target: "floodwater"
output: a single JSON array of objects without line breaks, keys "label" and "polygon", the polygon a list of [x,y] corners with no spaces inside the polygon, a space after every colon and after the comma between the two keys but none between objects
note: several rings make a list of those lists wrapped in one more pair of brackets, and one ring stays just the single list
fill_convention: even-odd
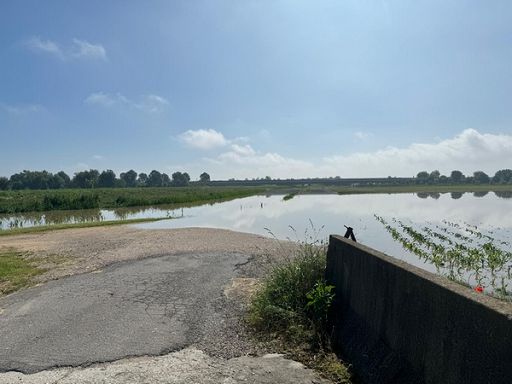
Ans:
[{"label": "floodwater", "polygon": [[[329,234],[345,234],[345,225],[353,228],[357,241],[393,256],[430,271],[443,273],[439,268],[404,249],[400,243],[394,240],[385,228],[374,216],[378,215],[390,223],[395,219],[419,229],[426,226],[432,229],[456,225],[460,228],[478,228],[479,232],[490,236],[506,251],[512,251],[510,244],[512,237],[512,201],[509,194],[490,193],[402,194],[324,195],[298,195],[284,202],[283,195],[255,196],[212,204],[174,209],[168,207],[136,208],[112,210],[91,210],[68,212],[37,213],[13,216],[0,216],[0,227],[7,230],[11,227],[91,221],[128,219],[165,216],[173,219],[137,224],[137,228],[150,229],[197,227],[213,227],[301,241],[326,240]],[[464,276],[468,280],[471,284],[471,277]]]}]

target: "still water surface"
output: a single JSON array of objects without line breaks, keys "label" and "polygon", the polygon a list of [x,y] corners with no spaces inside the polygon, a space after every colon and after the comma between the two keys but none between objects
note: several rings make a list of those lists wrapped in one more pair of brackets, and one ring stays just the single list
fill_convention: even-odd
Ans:
[{"label": "still water surface", "polygon": [[305,240],[315,237],[320,240],[327,238],[329,234],[345,234],[345,225],[353,227],[357,241],[425,269],[436,272],[436,267],[420,259],[393,240],[382,224],[375,219],[375,214],[389,221],[395,218],[418,228],[428,226],[435,229],[437,225],[446,226],[442,221],[474,226],[482,233],[489,234],[507,251],[511,251],[510,244],[512,236],[512,199],[492,193],[482,194],[410,194],[327,195],[298,195],[286,202],[281,195],[247,197],[225,202],[177,209],[163,207],[151,208],[135,208],[112,210],[88,210],[84,211],[39,213],[0,217],[0,227],[5,230],[11,227],[90,221],[127,219],[153,217],[169,217],[173,219],[137,224],[137,228],[150,229],[197,227],[221,228],[276,237],[280,239]]}]

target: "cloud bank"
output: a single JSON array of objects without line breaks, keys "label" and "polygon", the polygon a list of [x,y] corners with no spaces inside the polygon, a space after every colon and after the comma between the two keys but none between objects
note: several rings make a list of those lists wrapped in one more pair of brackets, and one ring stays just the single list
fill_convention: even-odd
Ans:
[{"label": "cloud bank", "polygon": [[459,170],[468,175],[479,169],[492,176],[499,169],[512,168],[512,135],[502,134],[481,133],[474,129],[466,129],[454,137],[431,143],[413,143],[406,147],[389,147],[373,152],[362,152],[329,156],[322,158],[309,160],[284,156],[280,153],[260,151],[247,144],[241,145],[225,138],[221,132],[210,130],[188,131],[181,135],[182,140],[191,146],[201,149],[217,148],[223,150],[218,156],[205,158],[201,167],[209,169],[216,178],[251,178],[269,176],[276,178],[328,177],[339,176],[344,178],[361,177],[378,177],[397,176],[412,177],[422,170],[431,171],[436,169],[448,176],[452,170]]},{"label": "cloud bank", "polygon": [[371,153],[357,153],[349,155],[337,155],[324,158],[322,164],[335,171],[338,176],[346,177],[365,176],[369,177],[402,176],[412,176],[423,170],[432,170],[437,169],[446,174],[455,169],[461,170],[467,173],[471,173],[476,170],[482,170],[488,172],[494,172],[499,169],[512,167],[512,135],[502,134],[482,134],[474,129],[466,129],[454,138],[446,139],[436,143],[414,143],[405,148],[390,147]]}]

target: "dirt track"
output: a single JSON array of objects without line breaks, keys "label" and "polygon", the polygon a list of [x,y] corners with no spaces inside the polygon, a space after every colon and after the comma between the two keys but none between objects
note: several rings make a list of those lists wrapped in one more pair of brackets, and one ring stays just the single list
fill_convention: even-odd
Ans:
[{"label": "dirt track", "polygon": [[203,228],[190,228],[166,230],[142,230],[129,225],[120,226],[70,229],[23,235],[0,237],[0,250],[11,248],[21,251],[27,251],[37,263],[48,268],[48,271],[37,278],[41,282],[52,280],[67,276],[99,269],[118,261],[141,259],[152,256],[187,253],[224,252],[242,253],[256,257],[245,272],[249,275],[259,275],[269,263],[281,257],[285,257],[293,247],[291,243],[251,234],[240,233],[227,230]]}]

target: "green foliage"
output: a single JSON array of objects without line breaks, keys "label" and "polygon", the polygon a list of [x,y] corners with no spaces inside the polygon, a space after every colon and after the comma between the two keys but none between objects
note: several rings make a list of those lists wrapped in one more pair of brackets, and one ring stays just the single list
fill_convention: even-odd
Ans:
[{"label": "green foliage", "polygon": [[383,224],[394,240],[398,241],[406,250],[416,255],[421,259],[434,265],[439,273],[446,275],[450,279],[466,285],[483,288],[484,292],[505,300],[510,301],[512,296],[509,285],[512,277],[512,251],[501,249],[501,246],[511,247],[509,242],[496,240],[490,233],[484,233],[476,227],[466,223],[462,225],[454,222],[443,220],[443,225],[437,225],[433,228],[426,226],[420,229],[415,228],[397,219],[392,219],[392,225],[383,218],[375,215],[376,219]]},{"label": "green foliage", "polygon": [[121,174],[120,175],[120,179],[124,181],[126,187],[135,187],[137,182],[137,174],[133,169]]},{"label": "green foliage", "polygon": [[473,174],[473,182],[476,184],[489,184],[491,181],[490,177],[485,173],[482,171],[475,171]]},{"label": "green foliage", "polygon": [[332,285],[327,285],[325,281],[319,280],[315,285],[306,295],[307,300],[306,308],[310,318],[313,322],[316,329],[324,329],[327,325],[328,313],[335,295],[333,291],[335,287]]},{"label": "green foliage", "polygon": [[9,184],[9,180],[5,177],[0,177],[0,190],[4,190],[8,189]]},{"label": "green foliage", "polygon": [[155,170],[152,170],[150,173],[146,184],[151,187],[161,187],[163,182],[161,173]]},{"label": "green foliage", "polygon": [[334,298],[334,286],[326,284],[324,277],[326,265],[326,246],[323,242],[312,241],[300,242],[297,252],[290,258],[274,267],[263,283],[259,291],[253,296],[249,310],[248,322],[261,338],[272,340],[273,348],[286,353],[291,357],[317,370],[336,383],[351,383],[351,375],[348,369],[330,349],[329,332],[327,315]]},{"label": "green foliage", "polygon": [[72,182],[73,187],[78,188],[92,188],[96,187],[98,183],[99,173],[96,169],[92,169],[88,171],[83,171],[75,173]]},{"label": "green foliage", "polygon": [[290,194],[286,194],[283,198],[283,201],[291,200],[292,198],[296,196],[296,193],[288,193]]},{"label": "green foliage", "polygon": [[255,187],[221,187],[195,186],[197,187],[173,188],[111,188],[88,190],[65,189],[44,191],[45,190],[0,191],[0,213],[16,213],[36,211],[65,210],[100,208],[110,208],[144,206],[168,204],[180,204],[217,201],[253,195],[265,189]]},{"label": "green foliage", "polygon": [[190,176],[186,172],[182,173],[180,172],[176,172],[172,174],[172,184],[176,186],[186,186],[189,184],[190,180]]},{"label": "green foliage", "polygon": [[204,172],[200,175],[200,182],[205,183],[211,182],[210,181],[210,175],[208,173]]},{"label": "green foliage", "polygon": [[503,184],[512,183],[512,170],[510,169],[504,169],[496,172],[492,180],[493,182],[494,183],[499,184]]},{"label": "green foliage", "polygon": [[322,281],[325,268],[325,251],[321,248],[317,249],[311,246],[304,245],[300,252],[293,260],[275,267],[264,283],[262,290],[258,293],[254,299],[251,312],[252,323],[260,329],[270,331],[278,329],[285,329],[294,324],[307,323],[308,318],[306,309],[308,301],[307,294],[314,288],[318,281]]},{"label": "green foliage", "polygon": [[98,178],[98,187],[103,188],[111,188],[115,186],[116,182],[116,174],[111,170],[106,170],[101,173]]}]

